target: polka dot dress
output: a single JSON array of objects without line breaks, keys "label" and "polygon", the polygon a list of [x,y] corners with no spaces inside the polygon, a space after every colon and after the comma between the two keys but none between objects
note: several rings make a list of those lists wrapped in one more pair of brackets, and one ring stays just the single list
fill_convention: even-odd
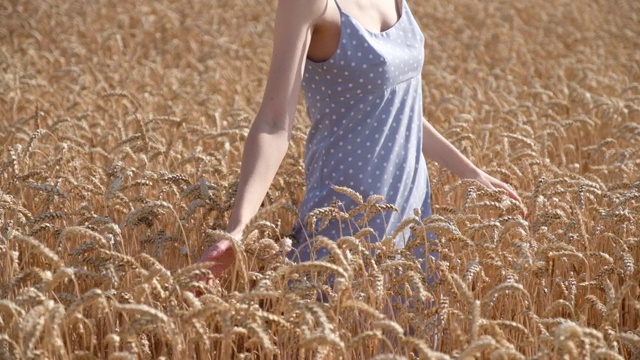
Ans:
[{"label": "polka dot dress", "polygon": [[[376,32],[367,29],[339,8],[341,15],[341,35],[338,49],[330,59],[320,63],[307,60],[302,86],[312,125],[308,134],[305,156],[305,166],[307,190],[300,208],[300,220],[294,228],[295,243],[290,258],[296,261],[307,261],[324,253],[310,254],[314,236],[322,235],[334,240],[355,234],[364,227],[372,228],[376,234],[369,237],[369,241],[378,241],[391,234],[403,219],[413,214],[415,208],[421,209],[423,217],[431,214],[429,179],[422,151],[422,110],[421,71],[424,58],[424,37],[404,0],[402,0],[402,13],[397,23],[386,31]],[[348,197],[331,189],[332,185],[347,187],[359,192],[365,200],[373,194],[382,195],[387,203],[395,205],[399,212],[382,212],[363,222],[361,217],[351,221],[334,219],[325,224],[319,219],[312,225],[305,220],[313,209],[335,206],[347,213],[358,205]],[[406,244],[408,232],[393,240],[398,248]]]}]

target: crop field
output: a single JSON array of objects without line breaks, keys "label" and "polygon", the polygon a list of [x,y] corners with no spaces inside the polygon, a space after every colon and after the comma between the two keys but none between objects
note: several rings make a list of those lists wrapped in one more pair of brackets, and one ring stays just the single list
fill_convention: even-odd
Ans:
[{"label": "crop field", "polygon": [[[640,357],[640,3],[634,0],[436,0],[408,2],[426,37],[423,76],[424,114],[432,124],[477,165],[513,186],[523,199],[526,213],[502,192],[487,190],[430,162],[434,216],[406,218],[398,232],[409,227],[416,238],[412,245],[427,244],[437,257],[428,256],[426,273],[408,250],[393,250],[388,241],[365,243],[366,229],[350,237],[317,240],[331,255],[310,263],[292,264],[284,255],[291,246],[290,234],[304,190],[303,152],[309,121],[301,98],[289,150],[259,212],[246,231],[234,267],[211,283],[200,281],[208,276],[207,264],[196,263],[203,250],[222,236],[235,195],[243,144],[261,100],[270,60],[276,0],[39,1],[7,0],[0,3],[0,359],[636,359]],[[365,211],[388,209],[379,198],[363,199],[351,193]],[[317,219],[348,215],[333,211],[317,211]],[[428,231],[436,234],[438,242],[426,242]]]}]

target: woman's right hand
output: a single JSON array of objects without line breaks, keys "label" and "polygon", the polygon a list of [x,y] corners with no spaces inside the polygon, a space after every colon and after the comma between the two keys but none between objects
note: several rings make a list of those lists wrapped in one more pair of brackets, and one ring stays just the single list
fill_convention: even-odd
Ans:
[{"label": "woman's right hand", "polygon": [[233,265],[235,258],[235,251],[230,240],[226,239],[223,239],[218,242],[207,249],[202,256],[199,262],[216,262],[210,269],[211,272],[214,277],[220,277],[224,272],[227,269]]}]

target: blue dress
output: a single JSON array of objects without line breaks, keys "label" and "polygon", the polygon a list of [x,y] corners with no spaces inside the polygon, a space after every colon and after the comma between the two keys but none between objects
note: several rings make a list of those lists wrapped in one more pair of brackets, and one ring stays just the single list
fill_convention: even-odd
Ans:
[{"label": "blue dress", "polygon": [[[423,217],[431,215],[430,188],[427,167],[422,152],[422,104],[421,73],[424,57],[424,37],[406,2],[402,0],[402,12],[396,24],[384,32],[370,31],[340,8],[341,32],[338,49],[329,60],[322,62],[306,61],[302,86],[309,115],[312,123],[307,139],[305,154],[306,193],[300,207],[300,219],[294,227],[294,248],[288,257],[296,261],[306,261],[326,254],[322,252],[311,255],[310,250],[314,236],[322,235],[334,240],[355,234],[364,227],[372,228],[375,234],[367,241],[378,241],[393,233],[402,220],[413,215],[414,209],[419,208]],[[372,195],[383,195],[386,203],[394,205],[399,211],[381,213],[363,222],[334,219],[325,224],[319,219],[313,224],[307,224],[307,215],[315,209],[334,206],[346,212],[356,207],[357,203],[350,198],[332,189],[332,185],[350,188],[361,194],[365,200]],[[408,231],[393,239],[397,248],[403,247],[408,239]]]}]

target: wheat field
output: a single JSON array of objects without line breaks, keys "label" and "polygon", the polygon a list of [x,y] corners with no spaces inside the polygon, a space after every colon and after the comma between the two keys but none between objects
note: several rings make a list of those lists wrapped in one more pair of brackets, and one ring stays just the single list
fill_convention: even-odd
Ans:
[{"label": "wheat field", "polygon": [[[387,243],[365,244],[366,229],[352,237],[317,240],[317,246],[329,248],[330,256],[311,263],[292,264],[283,256],[291,245],[288,237],[304,190],[303,150],[309,122],[301,99],[289,151],[258,215],[246,231],[235,267],[211,285],[199,281],[209,273],[196,259],[222,233],[234,198],[243,143],[261,99],[270,59],[275,0],[194,1],[40,1],[6,0],[0,8],[0,359],[640,359],[640,25],[640,3],[634,0],[409,1],[425,35],[426,60],[423,72],[424,113],[437,129],[476,164],[512,185],[522,197],[527,214],[503,193],[484,189],[429,162],[435,215],[424,220],[419,213],[401,223],[421,240],[428,231],[437,234],[438,242],[428,244],[440,257],[429,259],[430,273],[424,273],[409,251],[392,250]],[[380,198],[362,199],[352,194],[365,210],[386,208]],[[326,208],[314,214],[319,218],[349,216]]]}]

